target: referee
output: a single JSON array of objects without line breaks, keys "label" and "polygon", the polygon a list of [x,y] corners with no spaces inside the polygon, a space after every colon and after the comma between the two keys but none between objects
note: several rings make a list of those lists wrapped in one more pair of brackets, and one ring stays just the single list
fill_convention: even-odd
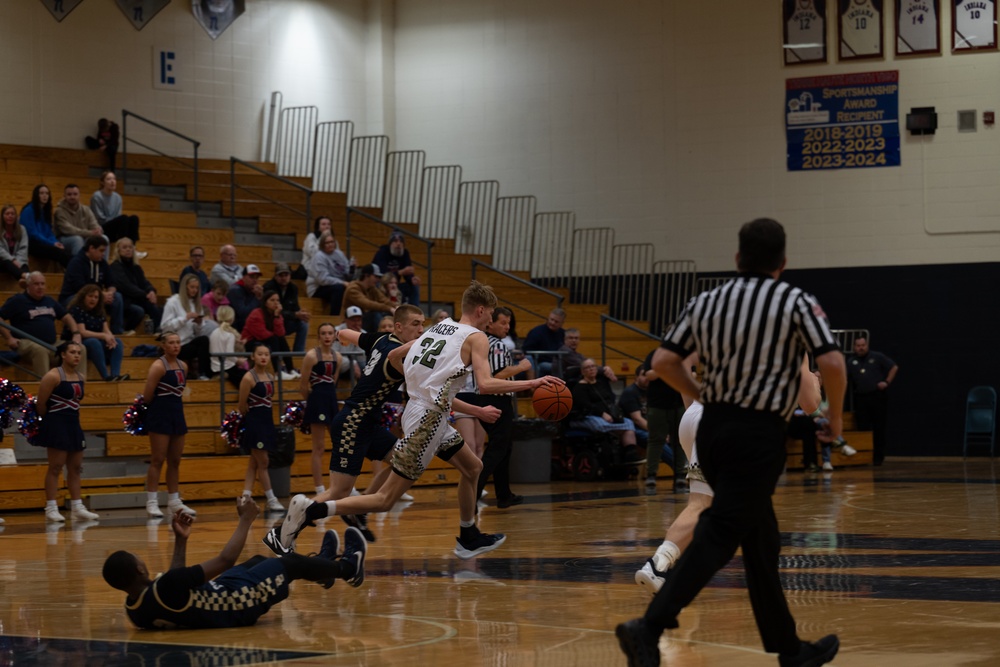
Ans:
[{"label": "referee", "polygon": [[[834,437],[841,436],[843,398],[846,385],[845,364],[816,299],[778,279],[785,266],[785,235],[783,227],[772,219],[758,219],[743,225],[739,232],[738,277],[693,299],[666,335],[652,362],[657,373],[683,394],[704,403],[704,412],[697,434],[698,455],[704,475],[716,493],[711,507],[702,513],[691,543],[649,606],[645,616],[618,625],[616,635],[631,667],[653,667],[660,664],[658,640],[664,629],[678,628],[677,616],[741,547],[748,592],[765,651],[779,654],[780,667],[814,667],[832,661],[840,645],[834,634],[813,643],[800,641],[782,589],[778,571],[780,536],[771,498],[786,460],[785,437],[787,423],[795,407],[803,353],[813,353],[823,377],[829,401],[830,426]],[[699,387],[681,361],[696,350],[704,364],[703,386]]]}]

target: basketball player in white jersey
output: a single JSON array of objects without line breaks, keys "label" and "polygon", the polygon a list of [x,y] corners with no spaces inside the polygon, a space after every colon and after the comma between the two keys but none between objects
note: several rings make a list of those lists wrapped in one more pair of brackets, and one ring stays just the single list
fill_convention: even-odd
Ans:
[{"label": "basketball player in white jersey", "polygon": [[900,0],[898,20],[897,49],[898,53],[907,53],[931,51],[938,51],[939,27],[934,0]]},{"label": "basketball player in white jersey", "polygon": [[[703,404],[684,397],[687,408],[679,425],[679,440],[689,460],[688,477],[690,494],[689,502],[668,529],[664,540],[655,553],[634,575],[635,582],[648,591],[651,596],[656,594],[662,586],[667,572],[677,561],[686,547],[690,544],[701,512],[711,505],[714,492],[711,486],[706,482],[698,462],[696,442],[696,433],[702,416]],[[799,406],[808,413],[814,412],[820,404],[821,394],[819,378],[810,371],[807,356],[800,370],[802,379],[798,396]],[[698,363],[697,354],[693,354],[684,361],[685,367]],[[848,455],[855,453],[849,445],[844,445],[843,452]]]},{"label": "basketball player in white jersey", "polygon": [[879,55],[882,50],[882,44],[881,1],[876,8],[874,0],[848,0],[846,10],[841,14],[840,49],[841,58]]},{"label": "basketball player in white jersey", "polygon": [[787,38],[785,56],[786,64],[825,60],[825,17],[816,9],[814,0],[796,0],[795,8],[786,24]]},{"label": "basketball player in white jersey", "polygon": [[994,42],[995,30],[994,26],[995,8],[995,0],[968,0],[955,5],[955,32],[954,39],[956,48],[966,48],[991,46]]},{"label": "basketball player in white jersey", "polygon": [[391,473],[376,493],[315,504],[301,494],[292,499],[286,519],[280,528],[280,544],[290,550],[298,533],[310,522],[331,515],[351,515],[388,511],[421,475],[435,456],[447,461],[462,473],[458,493],[460,516],[460,532],[454,552],[459,558],[468,559],[495,549],[504,542],[506,536],[481,533],[475,523],[477,483],[483,464],[448,421],[454,395],[465,385],[465,375],[472,371],[481,394],[496,394],[530,390],[543,386],[565,385],[561,379],[551,376],[522,381],[503,380],[492,377],[487,359],[488,339],[483,330],[491,321],[497,298],[491,288],[474,281],[463,295],[461,320],[446,319],[432,326],[418,339],[398,349],[407,352],[400,368],[404,373],[409,400],[401,419],[404,437],[397,442],[390,456]]}]

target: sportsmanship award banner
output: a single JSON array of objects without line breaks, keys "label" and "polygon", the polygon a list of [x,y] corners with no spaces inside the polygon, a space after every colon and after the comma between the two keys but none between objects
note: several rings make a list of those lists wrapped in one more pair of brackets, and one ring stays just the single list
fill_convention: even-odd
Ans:
[{"label": "sportsmanship award banner", "polygon": [[877,72],[788,79],[786,85],[785,117],[786,121],[787,167],[789,171],[827,169],[896,166],[900,165],[900,137],[898,119],[898,71]]}]

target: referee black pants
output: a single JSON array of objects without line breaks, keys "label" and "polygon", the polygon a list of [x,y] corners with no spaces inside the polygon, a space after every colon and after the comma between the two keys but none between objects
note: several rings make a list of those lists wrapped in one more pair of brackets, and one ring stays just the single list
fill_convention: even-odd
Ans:
[{"label": "referee black pants", "polygon": [[480,496],[492,474],[496,500],[504,500],[511,496],[509,467],[512,449],[512,428],[514,417],[513,397],[505,395],[472,395],[470,402],[479,406],[494,406],[501,410],[501,415],[495,423],[480,422],[489,437],[482,458],[483,467],[477,485],[477,500]]},{"label": "referee black pants", "polygon": [[691,543],[648,608],[646,616],[650,629],[657,633],[665,629],[678,627],[677,616],[733,557],[737,548],[741,546],[747,587],[757,626],[766,652],[794,654],[800,647],[794,620],[787,606],[778,573],[780,536],[771,498],[785,463],[786,422],[780,416],[721,404],[705,405],[696,440],[700,465],[715,494],[712,505],[701,514]]}]

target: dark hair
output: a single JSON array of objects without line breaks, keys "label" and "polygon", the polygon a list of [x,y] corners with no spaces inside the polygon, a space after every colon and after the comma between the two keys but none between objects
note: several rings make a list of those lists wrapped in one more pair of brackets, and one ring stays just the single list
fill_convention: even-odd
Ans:
[{"label": "dark hair", "polygon": [[222,288],[224,292],[228,292],[230,286],[225,280],[221,279],[217,279],[211,283],[211,292],[217,289]]},{"label": "dark hair", "polygon": [[108,246],[108,242],[103,236],[99,235],[94,235],[87,238],[84,244],[84,248],[88,250],[93,248],[106,247]]},{"label": "dark hair", "polygon": [[120,550],[109,555],[103,566],[102,574],[105,581],[112,587],[126,592],[136,580],[139,574],[136,569],[137,563],[136,557],[128,551]]},{"label": "dark hair", "polygon": [[509,318],[513,317],[512,311],[508,308],[500,306],[493,310],[492,317],[492,321],[496,322],[501,315],[507,316]]},{"label": "dark hair", "polygon": [[75,188],[79,189],[78,185],[74,183],[69,183],[64,186],[64,193],[66,192],[65,191],[71,188]]},{"label": "dark hair", "polygon": [[194,246],[189,249],[189,256],[196,250],[201,250],[203,255],[205,254],[205,249],[201,246]]},{"label": "dark hair", "polygon": [[91,293],[96,292],[101,293],[101,287],[93,282],[82,287],[73,297],[67,307],[68,312],[78,307],[83,311],[89,314],[102,317],[106,317],[105,305],[100,297],[97,304],[93,310],[87,310],[85,303],[85,299]]},{"label": "dark hair", "polygon": [[275,318],[275,316],[272,311],[265,307],[271,296],[277,296],[279,292],[272,290],[268,290],[263,293],[261,300],[261,308],[266,328],[273,333]]},{"label": "dark hair", "polygon": [[511,310],[509,315],[510,319],[510,324],[508,332],[508,336],[516,345],[518,341],[518,336],[516,332],[516,317],[512,310]]},{"label": "dark hair", "polygon": [[252,356],[258,348],[263,347],[270,352],[270,348],[262,341],[251,341],[248,345],[246,351]]},{"label": "dark hair", "polygon": [[5,223],[3,220],[4,215],[8,209],[15,211],[15,218],[13,230],[15,240],[20,242],[21,234],[21,226],[18,220],[16,207],[11,204],[5,204],[0,209],[0,232],[5,227]]},{"label": "dark hair", "polygon": [[63,356],[68,350],[69,346],[75,345],[83,349],[82,343],[78,343],[71,341],[65,341],[60,344],[56,348],[56,353],[61,360]]},{"label": "dark hair", "polygon": [[781,268],[785,258],[785,233],[782,225],[773,219],[765,218],[759,218],[743,225],[739,232],[739,256],[738,269],[742,272],[773,273]]},{"label": "dark hair", "polygon": [[362,279],[368,276],[375,275],[377,266],[374,264],[366,264],[359,268],[359,279]]},{"label": "dark hair", "polygon": [[314,224],[314,228],[313,233],[318,239],[320,235],[319,226],[320,221],[325,219],[330,220],[331,224],[330,230],[332,234],[333,229],[332,220],[329,216],[325,215],[320,215],[315,219]]},{"label": "dark hair", "polygon": [[[50,225],[52,224],[53,214],[51,188],[44,184],[40,184],[35,186],[32,193],[31,206],[33,211],[34,219],[37,220],[41,219]],[[40,201],[39,193],[42,187],[49,190],[49,201],[43,206]]]},{"label": "dark hair", "polygon": [[317,332],[321,331],[324,327],[329,327],[335,330],[337,330],[336,329],[335,325],[329,322],[322,322],[317,329]]}]

